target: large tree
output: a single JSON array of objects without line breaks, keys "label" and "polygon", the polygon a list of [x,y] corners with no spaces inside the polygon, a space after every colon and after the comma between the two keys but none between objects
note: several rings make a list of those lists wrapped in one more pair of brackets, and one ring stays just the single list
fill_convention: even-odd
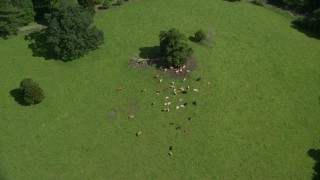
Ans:
[{"label": "large tree", "polygon": [[25,16],[25,12],[22,11],[22,10],[15,7],[13,5],[11,1],[12,0],[0,0],[0,36],[5,37],[9,35],[17,34],[18,32],[18,28],[23,24],[23,20]]},{"label": "large tree", "polygon": [[186,42],[186,38],[184,34],[181,33],[176,29],[173,28],[168,31],[161,31],[159,36],[160,40],[160,53],[164,58],[165,62],[171,65],[176,67],[180,67],[184,65],[191,56],[193,52],[193,51]]},{"label": "large tree", "polygon": [[78,58],[88,53],[89,51],[97,49],[100,44],[103,43],[104,37],[103,32],[99,30],[94,26],[92,26],[93,20],[93,15],[79,6],[62,6],[53,11],[48,21],[48,26],[45,30],[45,36],[46,34],[48,48],[52,50],[55,56],[59,59],[66,61]]},{"label": "large tree", "polygon": [[26,23],[32,22],[34,19],[35,14],[33,5],[32,0],[12,0],[12,2],[13,6],[14,6],[20,9],[26,13],[24,19],[22,20]]}]

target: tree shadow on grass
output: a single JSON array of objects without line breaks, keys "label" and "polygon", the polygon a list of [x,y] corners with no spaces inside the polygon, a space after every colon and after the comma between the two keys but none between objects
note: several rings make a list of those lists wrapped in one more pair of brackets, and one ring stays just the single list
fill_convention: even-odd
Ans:
[{"label": "tree shadow on grass", "polygon": [[[320,22],[315,19],[303,18],[304,19],[299,19],[292,22],[292,27],[300,32],[301,32],[308,36],[309,37],[313,38],[318,39],[320,40]],[[312,29],[307,27],[309,26],[318,26],[318,30],[316,29]]]},{"label": "tree shadow on grass", "polygon": [[194,36],[190,36],[188,39],[192,42],[198,42]]},{"label": "tree shadow on grass", "polygon": [[145,47],[139,48],[140,53],[139,54],[140,57],[143,58],[149,59],[158,58],[160,57],[160,47],[158,46],[155,46],[151,47]]},{"label": "tree shadow on grass", "polygon": [[170,65],[164,62],[164,61],[160,54],[160,47],[158,46],[154,46],[150,47],[143,47],[139,49],[140,53],[139,52],[139,57],[146,59],[148,59],[148,65],[156,65],[154,66],[158,69],[171,67],[170,66]]},{"label": "tree shadow on grass", "polygon": [[29,43],[28,48],[32,50],[34,58],[35,57],[43,57],[47,60],[54,59],[56,59],[53,52],[51,51],[49,47],[46,43],[46,38],[44,32],[45,31],[35,31],[25,36],[25,40],[30,42],[30,45]]},{"label": "tree shadow on grass", "polygon": [[9,92],[11,96],[15,99],[16,102],[23,106],[27,106],[29,105],[25,103],[23,97],[21,90],[18,88],[16,89],[14,89]]},{"label": "tree shadow on grass", "polygon": [[320,179],[320,150],[318,149],[309,149],[308,151],[308,155],[313,158],[316,162],[313,168],[314,170],[313,178],[311,179],[316,180]]}]

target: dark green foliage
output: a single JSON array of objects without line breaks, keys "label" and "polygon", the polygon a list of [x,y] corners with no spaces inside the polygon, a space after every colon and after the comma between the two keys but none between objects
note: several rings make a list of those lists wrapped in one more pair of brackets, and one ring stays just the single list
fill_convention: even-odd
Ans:
[{"label": "dark green foliage", "polygon": [[95,0],[95,4],[98,5],[103,3],[105,1],[101,0]]},{"label": "dark green foliage", "polygon": [[25,24],[32,22],[34,19],[35,14],[33,5],[32,0],[12,0],[12,2],[13,6],[14,6],[20,9],[26,13],[24,19],[22,20],[26,23]]},{"label": "dark green foliage", "polygon": [[79,5],[93,13],[95,12],[95,0],[77,0],[79,4]]},{"label": "dark green foliage", "polygon": [[197,30],[199,31],[195,32],[194,37],[195,41],[199,42],[205,40],[206,40],[207,36],[204,30]]},{"label": "dark green foliage", "polygon": [[18,33],[18,27],[25,23],[24,22],[23,20],[26,14],[26,13],[22,11],[22,10],[15,7],[13,5],[11,2],[11,0],[0,0],[0,36],[5,37],[9,35],[13,35]]},{"label": "dark green foliage", "polygon": [[35,20],[40,23],[48,23],[45,20],[45,16],[46,14],[50,14],[54,8],[57,8],[59,4],[59,0],[32,0],[34,8],[35,14],[36,12]]},{"label": "dark green foliage", "polygon": [[20,89],[23,96],[24,101],[25,103],[30,105],[33,104],[37,104],[39,103],[45,98],[43,90],[42,90],[36,82],[29,78],[25,78],[27,79],[23,79],[20,84]]},{"label": "dark green foliage", "polygon": [[117,0],[116,3],[118,5],[123,5],[124,4],[124,0]]},{"label": "dark green foliage", "polygon": [[160,40],[160,53],[164,58],[165,62],[175,67],[180,67],[184,65],[191,56],[193,52],[193,50],[186,43],[186,37],[176,29],[173,28],[168,31],[161,31],[159,36]]},{"label": "dark green foliage", "polygon": [[300,12],[305,13],[312,13],[312,12],[320,7],[320,1],[318,0],[266,0],[269,2],[279,4],[281,5],[282,4],[286,6],[288,6],[293,9]]},{"label": "dark green foliage", "polygon": [[57,58],[66,61],[78,58],[88,53],[89,51],[97,49],[99,44],[103,43],[104,36],[102,31],[98,30],[95,26],[90,26],[93,22],[93,15],[89,12],[82,9],[84,8],[77,6],[62,6],[53,12],[48,21],[49,25],[45,30],[45,34],[47,38],[46,42],[49,49],[51,49],[56,57]]},{"label": "dark green foliage", "polygon": [[102,6],[105,8],[109,8],[112,4],[113,3],[109,0],[106,0],[104,1]]}]

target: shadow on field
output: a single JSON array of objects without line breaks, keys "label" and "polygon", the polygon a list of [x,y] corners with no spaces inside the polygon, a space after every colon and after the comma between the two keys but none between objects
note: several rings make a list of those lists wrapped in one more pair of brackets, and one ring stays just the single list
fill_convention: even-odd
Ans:
[{"label": "shadow on field", "polygon": [[22,94],[20,89],[18,88],[16,89],[14,89],[9,92],[12,97],[14,98],[16,102],[23,106],[27,106],[28,105],[24,102]]},{"label": "shadow on field", "polygon": [[188,39],[192,42],[198,42],[194,36],[190,36]]},{"label": "shadow on field", "polygon": [[164,68],[168,68],[170,65],[164,62],[164,61],[160,54],[160,47],[158,46],[153,46],[151,47],[143,47],[139,49],[140,53],[139,52],[139,57],[146,59],[148,59],[148,64],[151,65],[156,65],[154,66],[158,69]]},{"label": "shadow on field", "polygon": [[143,47],[138,50],[140,51],[139,56],[142,58],[148,59],[159,58],[160,56],[160,47],[158,46],[154,46],[152,47]]},{"label": "shadow on field", "polygon": [[30,42],[31,43],[27,46],[32,50],[34,58],[35,57],[44,57],[46,60],[55,59],[55,58],[52,52],[46,43],[46,40],[45,35],[43,31],[35,31],[37,32],[33,32],[28,35],[25,36],[25,40]]},{"label": "shadow on field", "polygon": [[315,180],[319,180],[320,178],[320,150],[318,149],[309,149],[308,151],[308,155],[313,158],[316,162],[313,168],[314,170],[313,178],[311,179]]},{"label": "shadow on field", "polygon": [[317,20],[313,18],[301,18],[303,19],[299,19],[292,22],[292,27],[300,32],[301,32],[308,36],[309,37],[317,39],[320,39],[320,21]]}]

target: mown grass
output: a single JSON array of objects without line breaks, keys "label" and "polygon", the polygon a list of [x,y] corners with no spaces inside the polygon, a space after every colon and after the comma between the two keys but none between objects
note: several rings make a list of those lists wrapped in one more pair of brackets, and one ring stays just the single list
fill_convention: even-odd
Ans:
[{"label": "mown grass", "polygon": [[[319,147],[320,127],[319,93],[320,85],[319,69],[320,41],[306,36],[291,27],[291,20],[267,9],[244,2],[232,3],[224,1],[200,0],[163,0],[159,1],[143,0],[98,13],[95,20],[97,26],[105,32],[105,43],[101,48],[78,60],[66,63],[32,56],[32,52],[28,47],[23,35],[0,41],[0,73],[1,77],[0,84],[0,179],[7,179],[307,179],[312,177],[314,160],[307,155],[308,149]],[[162,85],[152,77],[158,72],[154,69],[132,69],[128,64],[131,57],[138,54],[141,47],[152,47],[159,44],[158,35],[161,30],[166,30],[172,27],[177,28],[189,37],[200,28],[214,30],[215,40],[213,46],[205,46],[190,42],[195,51],[198,66],[185,83],[200,90],[199,94],[189,93],[182,98],[190,100],[194,98],[198,102],[197,106],[188,105],[186,109],[164,113],[160,111],[166,94],[156,95],[155,90],[170,85],[169,81],[184,84],[164,75]],[[8,92],[18,87],[20,80],[26,77],[31,77],[39,83],[46,93],[46,100],[35,106],[20,106]],[[175,130],[175,126],[169,126],[170,122],[191,129],[188,133]],[[173,158],[167,156],[169,145],[173,145]],[[117,111],[116,117],[108,117],[110,111]],[[135,119],[127,120],[127,114],[135,114]],[[144,134],[138,138],[134,135],[140,129]],[[158,106],[150,107],[151,102],[156,102]],[[144,88],[148,89],[146,93],[138,92]],[[194,80],[199,77],[203,77],[200,82]],[[190,122],[186,118],[190,116],[194,119]],[[122,91],[115,91],[119,87],[123,87]],[[178,98],[171,98],[175,104]],[[207,85],[206,81],[211,81],[212,85]]]}]

